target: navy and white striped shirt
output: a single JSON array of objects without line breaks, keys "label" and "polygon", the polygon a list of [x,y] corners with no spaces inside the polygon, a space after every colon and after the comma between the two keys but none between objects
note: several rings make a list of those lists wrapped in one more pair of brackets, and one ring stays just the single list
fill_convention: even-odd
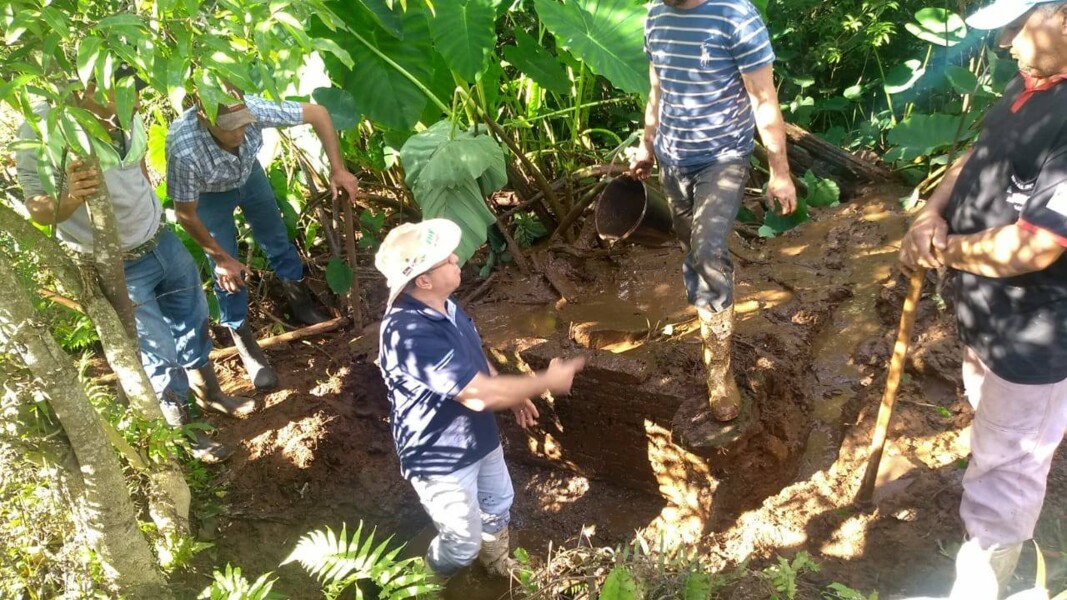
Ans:
[{"label": "navy and white striped shirt", "polygon": [[275,102],[247,94],[242,101],[257,120],[246,127],[244,141],[235,155],[219,147],[207,129],[198,121],[196,108],[190,108],[170,125],[165,146],[167,165],[167,194],[175,202],[197,201],[201,192],[223,192],[235,189],[247,181],[257,160],[256,156],[263,144],[262,130],[267,127],[284,127],[303,123],[303,109],[301,103],[292,101]]},{"label": "navy and white striped shirt", "polygon": [[687,9],[678,9],[657,1],[651,8],[645,26],[645,49],[660,81],[660,105],[659,124],[655,140],[655,151],[660,164],[677,167],[697,167],[732,158],[746,157],[752,152],[755,125],[751,104],[740,75],[772,64],[775,59],[767,30],[756,8],[747,0],[708,0],[701,5]]}]

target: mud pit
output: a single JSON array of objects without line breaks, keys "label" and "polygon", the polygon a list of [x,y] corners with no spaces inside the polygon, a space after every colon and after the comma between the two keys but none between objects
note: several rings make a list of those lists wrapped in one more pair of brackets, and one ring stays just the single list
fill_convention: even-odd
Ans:
[{"label": "mud pit", "polygon": [[[582,531],[600,546],[625,542],[636,530],[698,545],[722,568],[806,549],[824,569],[807,580],[814,585],[836,580],[863,591],[881,590],[883,598],[946,592],[953,564],[939,549],[953,549],[963,532],[956,516],[969,413],[959,388],[959,350],[950,311],[938,311],[928,289],[920,306],[914,342],[887,449],[878,511],[863,514],[853,508],[905,286],[895,273],[896,247],[905,225],[893,189],[820,213],[798,230],[771,241],[732,239],[737,274],[736,303],[739,321],[732,357],[739,385],[758,407],[744,428],[713,448],[694,447],[681,433],[701,430],[699,342],[695,314],[686,308],[680,281],[681,251],[668,247],[545,251],[541,256],[556,284],[511,270],[500,273],[489,292],[469,308],[501,370],[540,368],[553,355],[585,353],[591,360],[569,397],[541,402],[541,427],[527,434],[500,417],[517,496],[513,514],[513,542],[542,557],[550,544],[573,543]],[[232,563],[254,576],[273,569],[281,578],[275,589],[293,598],[319,598],[318,586],[296,566],[277,567],[304,532],[362,521],[409,543],[409,553],[422,553],[433,531],[399,470],[389,431],[384,387],[371,360],[373,332],[363,337],[340,334],[270,351],[284,388],[263,398],[264,409],[239,422],[217,421],[220,440],[240,446],[234,458],[216,473],[227,494],[201,519],[201,535],[216,545],[196,560],[204,572],[185,576],[183,586],[199,591],[211,566]],[[1061,459],[1056,461],[1039,539],[1045,548],[1064,550],[1055,534],[1065,509],[1057,499],[1067,487]],[[497,598],[507,594],[506,584],[486,582],[473,569],[450,583],[448,598]],[[228,389],[251,394],[230,360]],[[739,587],[731,597],[756,598]],[[559,288],[564,287],[570,301],[560,302]],[[460,289],[460,298],[479,283]]]}]

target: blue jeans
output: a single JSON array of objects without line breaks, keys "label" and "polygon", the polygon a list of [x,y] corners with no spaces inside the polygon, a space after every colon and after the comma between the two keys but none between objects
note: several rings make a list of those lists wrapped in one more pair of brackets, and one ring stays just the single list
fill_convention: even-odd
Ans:
[{"label": "blue jeans", "polygon": [[202,367],[208,362],[211,344],[208,334],[208,308],[198,270],[192,256],[169,227],[161,236],[157,246],[141,258],[123,262],[128,294],[133,305],[142,363],[158,397],[167,388],[179,398],[186,399],[190,387],[184,370]]},{"label": "blue jeans", "polygon": [[683,262],[683,279],[689,304],[718,313],[733,304],[733,264],[727,244],[727,239],[740,207],[749,166],[746,158],[715,163],[699,170],[689,170],[661,165],[660,174],[662,188],[671,208],[674,229],[686,255]]},{"label": "blue jeans", "polygon": [[495,534],[507,527],[510,521],[510,509],[514,496],[512,484],[504,459],[502,449],[499,445],[495,450],[479,461],[447,475],[415,476],[409,478],[424,508],[433,521],[438,533],[431,543],[427,553],[428,564],[435,573],[447,576],[474,562],[481,550],[482,532]]},{"label": "blue jeans", "polygon": [[[238,258],[238,244],[234,213],[239,206],[247,222],[251,227],[253,239],[263,250],[276,274],[283,280],[297,281],[303,279],[303,267],[295,247],[289,240],[287,231],[275,199],[274,193],[260,165],[256,163],[247,181],[236,189],[224,192],[200,193],[197,215],[221,248],[231,256]],[[247,287],[233,293],[224,292],[213,279],[215,293],[218,299],[221,324],[235,330],[243,325],[247,316],[248,298]],[[215,264],[211,261],[213,277]]]}]

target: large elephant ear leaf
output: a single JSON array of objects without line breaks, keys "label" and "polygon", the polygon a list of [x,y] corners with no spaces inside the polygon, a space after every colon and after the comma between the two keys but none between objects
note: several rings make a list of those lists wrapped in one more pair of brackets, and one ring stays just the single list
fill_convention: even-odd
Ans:
[{"label": "large elephant ear leaf", "polygon": [[400,40],[404,40],[404,32],[400,17],[386,2],[386,0],[358,0],[374,17],[377,23],[392,36]]},{"label": "large elephant ear leaf", "polygon": [[355,67],[343,77],[344,86],[369,118],[389,128],[402,130],[411,128],[417,123],[429,99],[410,78],[396,69],[389,61],[398,65],[418,81],[431,81],[433,74],[432,63],[428,58],[433,52],[424,9],[413,6],[401,17],[404,39],[400,40],[388,34],[369,19],[365,19],[366,26],[350,26],[354,36],[341,45],[348,48],[356,63]]},{"label": "large elephant ear leaf", "polygon": [[449,0],[435,4],[436,13],[429,21],[430,31],[438,51],[446,60],[450,68],[466,81],[473,82],[478,73],[482,71],[488,54],[495,44],[496,40],[495,22],[496,10],[493,0]]},{"label": "large elephant ear leaf", "polygon": [[560,62],[547,50],[540,45],[532,36],[521,30],[515,30],[515,36],[516,46],[508,46],[503,49],[504,57],[513,65],[545,89],[561,95],[568,93],[570,88],[570,83]]},{"label": "large elephant ear leaf", "polygon": [[486,205],[485,195],[503,186],[507,182],[503,151],[498,144],[488,136],[476,136],[469,132],[459,131],[452,135],[451,123],[446,120],[439,122],[408,140],[401,149],[400,156],[407,175],[405,181],[412,190],[416,202],[421,208],[425,218],[444,217],[456,222],[463,231],[462,243],[456,253],[462,262],[468,260],[487,238],[487,226],[495,222],[495,217]]},{"label": "large elephant ear leaf", "polygon": [[569,0],[563,5],[557,0],[535,0],[534,4],[541,21],[556,37],[558,43],[588,65],[593,72],[606,78],[618,89],[646,96],[649,89],[648,64],[643,45],[643,27],[645,12],[641,6],[631,0]]}]

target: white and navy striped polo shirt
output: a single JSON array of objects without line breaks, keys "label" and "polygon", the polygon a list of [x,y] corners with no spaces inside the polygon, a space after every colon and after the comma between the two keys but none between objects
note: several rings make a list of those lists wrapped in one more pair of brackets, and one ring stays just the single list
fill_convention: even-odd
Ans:
[{"label": "white and navy striped polo shirt", "polygon": [[657,1],[651,9],[645,25],[645,49],[660,81],[660,104],[659,125],[655,141],[655,151],[661,164],[678,167],[698,167],[731,158],[745,157],[752,152],[755,125],[751,105],[740,75],[772,64],[775,58],[767,30],[756,8],[747,0],[708,0],[698,6],[687,9],[678,9]]}]

